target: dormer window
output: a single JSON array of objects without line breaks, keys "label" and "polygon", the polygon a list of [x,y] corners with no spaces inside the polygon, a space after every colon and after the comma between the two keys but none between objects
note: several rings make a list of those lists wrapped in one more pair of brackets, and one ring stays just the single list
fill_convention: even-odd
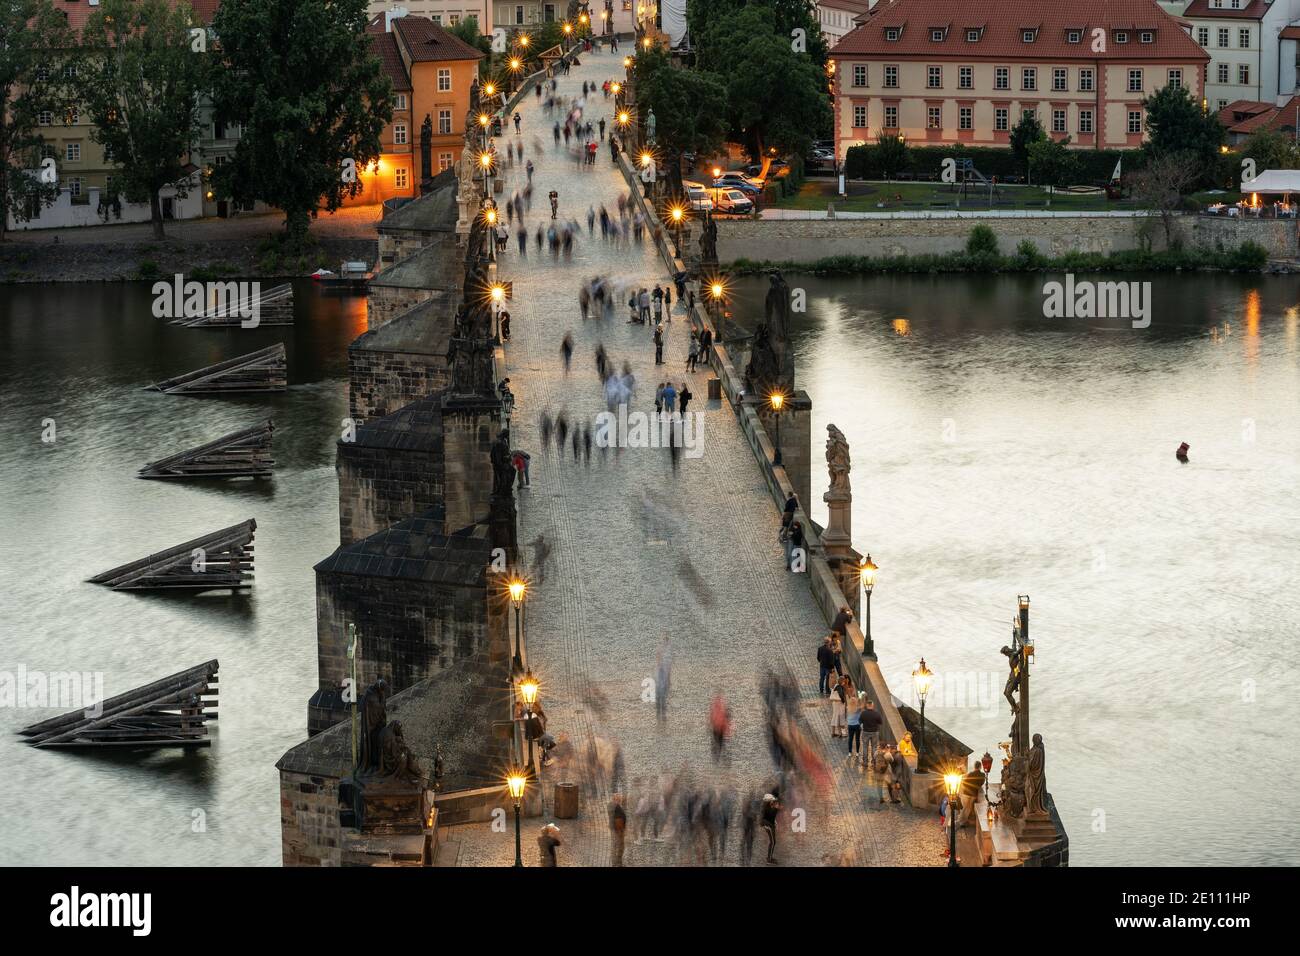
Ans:
[{"label": "dormer window", "polygon": [[1026,43],[1034,43],[1036,36],[1036,29],[1024,29],[1022,32],[1022,41]]},{"label": "dormer window", "polygon": [[1149,44],[1154,42],[1154,32],[1150,31],[1144,31],[1139,34],[1140,43]]},{"label": "dormer window", "polygon": [[1125,31],[1116,31],[1114,37],[1116,44],[1125,44],[1129,42],[1129,34]]},{"label": "dormer window", "polygon": [[1073,44],[1080,43],[1082,35],[1081,31],[1075,30],[1067,31],[1067,42]]},{"label": "dormer window", "polygon": [[980,31],[977,29],[968,29],[966,32],[966,41],[974,43],[979,41],[980,37]]},{"label": "dormer window", "polygon": [[944,40],[945,30],[936,28],[931,30],[931,38],[932,42],[941,42]]},{"label": "dormer window", "polygon": [[892,27],[890,28],[886,28],[885,33],[885,39],[891,42],[899,40],[900,32],[899,28]]}]

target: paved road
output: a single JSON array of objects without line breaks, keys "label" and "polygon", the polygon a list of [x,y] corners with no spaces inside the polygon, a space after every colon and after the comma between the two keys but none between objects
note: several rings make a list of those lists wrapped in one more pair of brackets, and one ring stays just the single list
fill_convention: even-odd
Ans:
[{"label": "paved road", "polygon": [[[521,107],[523,136],[537,166],[529,230],[550,222],[546,194],[558,190],[560,217],[579,219],[583,233],[569,261],[538,251],[530,237],[527,255],[520,258],[513,237],[499,276],[513,280],[512,338],[506,347],[507,371],[516,394],[515,444],[531,452],[531,487],[520,492],[521,543],[543,536],[554,545],[543,580],[536,581],[528,602],[529,656],[540,679],[551,730],[581,741],[593,733],[621,742],[634,799],[639,779],[662,771],[682,772],[697,785],[761,792],[772,771],[764,734],[760,683],[766,667],[789,667],[807,690],[803,706],[816,738],[830,745],[827,704],[816,697],[815,650],[827,628],[803,580],[785,571],[777,536],[779,519],[729,406],[705,400],[708,371],[685,372],[689,328],[680,309],[667,327],[666,366],[656,367],[649,329],[628,323],[625,304],[610,319],[582,321],[577,298],[580,280],[599,274],[649,287],[669,279],[650,242],[618,248],[585,230],[588,206],[617,212],[616,197],[627,188],[603,147],[595,167],[580,167],[552,144],[551,123],[531,95]],[[904,808],[876,806],[875,789],[844,763],[843,740],[834,740],[835,789],[829,800],[802,808],[807,829],[794,833],[795,818],[783,819],[777,854],[782,865],[816,865],[850,859],[868,865],[939,864],[942,844],[937,818]],[[545,410],[587,424],[605,407],[592,355],[601,341],[616,364],[628,360],[639,385],[632,409],[652,411],[656,384],[670,376],[696,394],[692,409],[704,410],[703,455],[673,464],[665,448],[631,448],[604,458],[595,450],[589,464],[541,446],[537,417]],[[605,792],[585,805],[580,819],[561,821],[564,864],[605,865],[609,854]],[[454,828],[462,865],[506,864],[513,856],[513,834],[478,825]],[[734,711],[735,735],[724,763],[712,763],[707,718],[710,698],[721,688]],[[655,677],[657,650],[664,636],[672,637],[674,659],[667,722],[659,725],[648,688]],[[598,83],[621,68],[609,54],[590,56],[559,85],[561,95],[575,95],[584,80]],[[628,839],[628,865],[669,864],[679,859],[674,842],[637,844]],[[527,820],[524,844],[526,865],[535,865],[537,820]],[[609,120],[613,105],[595,93],[584,118]],[[566,375],[559,346],[570,329],[576,346],[572,371]],[[525,180],[518,166],[508,174],[506,197]],[[551,785],[561,773],[548,769],[544,788],[550,813]],[[532,153],[534,135],[545,144],[540,158]],[[738,863],[735,834],[726,863]]]}]

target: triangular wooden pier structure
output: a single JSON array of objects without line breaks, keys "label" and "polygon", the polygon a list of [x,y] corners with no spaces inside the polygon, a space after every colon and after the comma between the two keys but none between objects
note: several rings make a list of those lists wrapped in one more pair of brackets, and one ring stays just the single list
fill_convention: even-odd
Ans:
[{"label": "triangular wooden pier structure", "polygon": [[256,521],[250,520],[203,536],[115,568],[88,579],[90,583],[100,584],[119,590],[187,589],[197,591],[220,589],[236,589],[251,586],[254,566],[253,543]]},{"label": "triangular wooden pier structure", "polygon": [[271,448],[274,425],[272,419],[255,426],[231,433],[201,446],[148,464],[140,470],[138,477],[148,479],[189,479],[246,477],[269,478],[272,474]]},{"label": "triangular wooden pier structure", "polygon": [[206,722],[217,719],[216,702],[217,684],[218,660],[211,660],[205,663],[103,701],[95,710],[98,715],[79,709],[35,724],[18,731],[34,747],[190,747],[211,745]]},{"label": "triangular wooden pier structure", "polygon": [[148,386],[146,390],[155,390],[170,394],[203,394],[245,392],[282,391],[287,388],[287,359],[283,342],[243,355]]},{"label": "triangular wooden pier structure", "polygon": [[240,299],[221,306],[214,306],[202,315],[175,319],[169,324],[190,328],[242,327],[245,321],[251,321],[254,307],[256,311],[257,327],[291,325],[294,321],[293,286],[287,283],[262,292],[259,296]]}]

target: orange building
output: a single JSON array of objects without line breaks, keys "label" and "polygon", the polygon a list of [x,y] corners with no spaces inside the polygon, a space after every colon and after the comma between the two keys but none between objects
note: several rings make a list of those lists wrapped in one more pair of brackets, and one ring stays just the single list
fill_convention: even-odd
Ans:
[{"label": "orange building", "polygon": [[427,115],[432,126],[431,171],[434,176],[460,160],[471,87],[484,54],[425,17],[380,15],[371,20],[367,28],[373,49],[394,88],[393,118],[381,134],[382,153],[376,167],[362,174],[365,187],[353,202],[374,203],[397,197],[417,197],[421,175],[420,130]]}]

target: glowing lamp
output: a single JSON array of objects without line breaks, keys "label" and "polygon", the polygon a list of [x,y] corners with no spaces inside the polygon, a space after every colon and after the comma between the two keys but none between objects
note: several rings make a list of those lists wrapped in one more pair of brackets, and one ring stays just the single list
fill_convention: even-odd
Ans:
[{"label": "glowing lamp", "polygon": [[519,684],[519,690],[523,700],[531,712],[531,708],[536,702],[539,689],[539,684],[529,669]]},{"label": "glowing lamp", "polygon": [[506,777],[506,783],[511,797],[517,802],[521,800],[524,794],[526,788],[527,778],[522,771],[513,771]]},{"label": "glowing lamp", "polygon": [[919,667],[912,672],[914,686],[920,700],[924,702],[933,685],[934,675],[927,667],[923,657],[919,663]]},{"label": "glowing lamp", "polygon": [[863,587],[868,594],[873,590],[878,566],[873,562],[869,553],[868,553],[859,568],[859,572]]}]

